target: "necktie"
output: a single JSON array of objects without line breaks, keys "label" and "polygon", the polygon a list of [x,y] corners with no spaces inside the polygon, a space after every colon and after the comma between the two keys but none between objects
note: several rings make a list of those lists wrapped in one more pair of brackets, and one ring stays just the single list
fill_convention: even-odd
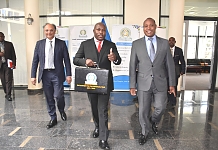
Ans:
[{"label": "necktie", "polygon": [[172,56],[173,58],[174,56],[173,48],[170,48]]},{"label": "necktie", "polygon": [[[4,54],[4,46],[1,42],[0,44],[0,52],[3,52]],[[2,63],[5,63],[5,57],[3,55],[1,58]]]},{"label": "necktie", "polygon": [[150,58],[152,62],[153,62],[155,55],[155,51],[154,46],[152,42],[153,38],[148,38],[149,41],[150,39]]},{"label": "necktie", "polygon": [[49,51],[48,56],[48,67],[49,69],[53,67],[54,61],[54,55],[52,45],[52,41],[49,41],[50,43]]},{"label": "necktie", "polygon": [[98,49],[97,47],[99,54],[101,50],[101,45],[102,41],[97,41],[99,42],[98,47]]}]

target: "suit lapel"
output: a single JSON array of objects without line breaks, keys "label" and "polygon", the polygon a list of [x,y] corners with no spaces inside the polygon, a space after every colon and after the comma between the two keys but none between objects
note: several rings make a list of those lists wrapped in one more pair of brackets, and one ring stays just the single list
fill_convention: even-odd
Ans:
[{"label": "suit lapel", "polygon": [[148,59],[146,60],[150,60],[151,64],[152,63],[150,59],[150,57],[148,53],[147,46],[145,41],[145,37],[141,38],[141,44],[139,45],[143,46],[139,48],[143,50],[143,55]]},{"label": "suit lapel", "polygon": [[94,39],[93,37],[90,43],[90,50],[93,55],[93,61],[97,60],[96,61],[96,63],[99,63],[98,58],[97,50]]},{"label": "suit lapel", "polygon": [[46,39],[42,40],[41,45],[41,57],[42,55],[41,59],[42,57],[42,63],[44,68],[45,62],[45,44],[46,40],[44,40]]},{"label": "suit lapel", "polygon": [[55,59],[57,54],[58,48],[58,40],[55,38],[54,53],[54,64],[56,61]]},{"label": "suit lapel", "polygon": [[100,50],[99,59],[99,64],[104,54],[107,50],[107,42],[108,41],[104,40],[101,51]]},{"label": "suit lapel", "polygon": [[160,49],[162,46],[162,41],[159,39],[160,38],[156,36],[157,44],[157,48],[156,53],[154,58],[154,62],[157,57],[160,51]]}]

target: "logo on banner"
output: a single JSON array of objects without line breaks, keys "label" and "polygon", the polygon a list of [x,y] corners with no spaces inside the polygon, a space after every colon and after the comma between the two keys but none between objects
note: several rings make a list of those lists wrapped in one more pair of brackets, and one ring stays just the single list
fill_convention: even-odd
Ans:
[{"label": "logo on banner", "polygon": [[80,34],[79,37],[87,37],[86,32],[86,30],[82,29],[84,30],[80,30]]},{"label": "logo on banner", "polygon": [[96,74],[92,73],[88,73],[86,76],[86,79],[85,84],[97,85],[97,80],[96,82],[97,78]]},{"label": "logo on banner", "polygon": [[120,32],[120,36],[119,40],[124,41],[131,41],[132,40],[131,35],[131,30],[127,28],[123,28],[123,30],[122,28]]}]

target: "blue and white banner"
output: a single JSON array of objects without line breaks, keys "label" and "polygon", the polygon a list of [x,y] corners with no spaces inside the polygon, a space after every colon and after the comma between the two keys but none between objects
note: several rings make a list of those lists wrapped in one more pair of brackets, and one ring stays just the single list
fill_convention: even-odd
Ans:
[{"label": "blue and white banner", "polygon": [[129,90],[129,64],[131,51],[132,43],[135,40],[139,38],[140,29],[139,26],[133,25],[114,25],[112,28],[112,43],[113,41],[116,45],[119,53],[122,59],[122,61],[120,65],[113,65],[112,67],[114,79],[114,90],[117,91],[125,91]]}]

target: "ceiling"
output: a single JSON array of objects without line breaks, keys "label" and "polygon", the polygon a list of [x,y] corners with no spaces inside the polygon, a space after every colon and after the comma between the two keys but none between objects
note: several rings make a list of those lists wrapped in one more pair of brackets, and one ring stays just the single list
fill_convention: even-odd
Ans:
[{"label": "ceiling", "polygon": [[185,0],[185,6],[184,15],[187,16],[194,16],[211,17],[218,17],[218,0]]}]

